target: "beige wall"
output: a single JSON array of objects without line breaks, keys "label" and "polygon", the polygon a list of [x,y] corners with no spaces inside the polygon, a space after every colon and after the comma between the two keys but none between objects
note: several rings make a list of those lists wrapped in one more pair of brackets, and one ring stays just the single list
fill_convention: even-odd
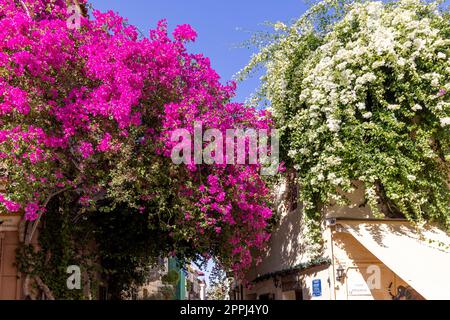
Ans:
[{"label": "beige wall", "polygon": [[355,181],[354,183],[355,187],[355,191],[352,193],[342,193],[351,203],[351,205],[345,206],[332,205],[326,208],[325,217],[328,218],[339,217],[363,219],[374,218],[374,216],[370,209],[364,205],[365,190],[363,184]]},{"label": "beige wall", "polygon": [[[279,279],[276,287],[273,279],[269,279],[255,284],[250,287],[244,289],[244,300],[257,300],[262,295],[273,294],[276,301],[277,300],[296,300],[297,296],[295,291],[301,291],[304,300],[328,300],[332,299],[331,279],[330,276],[331,268],[324,266],[311,268],[308,272],[303,272],[297,275],[293,274]],[[321,279],[322,295],[318,297],[313,297],[313,287],[312,289],[313,280],[317,280]],[[288,282],[295,279],[299,284],[297,288],[293,288],[293,282]]]},{"label": "beige wall", "polygon": [[[341,282],[334,281],[336,299],[353,300],[390,300],[398,294],[397,289],[399,286],[408,287],[407,283],[400,278],[364,247],[350,234],[341,232],[333,232],[333,264],[334,268],[341,266],[344,268],[346,277]],[[408,289],[414,293],[416,299],[422,298],[411,288]]]},{"label": "beige wall", "polygon": [[9,231],[7,232],[0,232],[0,300],[15,300],[21,298],[21,281],[18,275],[17,269],[14,264],[15,260],[16,250],[19,245],[18,232]]},{"label": "beige wall", "polygon": [[[368,299],[392,299],[391,294],[396,295],[398,286],[407,286],[405,282],[396,275],[356,240],[352,235],[335,231],[333,226],[327,226],[323,225],[324,250],[323,255],[331,259],[332,265],[327,268],[312,269],[299,275],[298,281],[303,288],[303,298],[309,300],[347,299],[351,300]],[[264,255],[262,263],[251,270],[247,275],[247,280],[251,281],[262,275],[291,268],[299,263],[309,261],[316,248],[310,244],[306,235],[307,231],[302,213],[301,207],[291,211],[292,205],[290,192],[292,186],[288,181],[278,186],[277,193],[276,207],[280,220],[270,240],[269,249]],[[326,208],[325,218],[369,219],[374,217],[369,208],[364,205],[364,187],[356,182],[357,189],[354,193],[345,195],[351,200],[352,205],[343,207],[333,206]],[[291,291],[283,292],[282,288],[275,288],[273,279],[259,283],[244,292],[244,298],[254,299],[263,294],[271,293],[275,294],[275,299],[295,299],[295,292]],[[322,286],[322,297],[312,297],[312,281],[320,278]],[[367,280],[373,281],[373,271],[380,272],[379,286],[374,286],[367,288]],[[336,281],[336,270],[340,264],[344,267],[347,276],[341,281]]]},{"label": "beige wall", "polygon": [[[327,267],[328,268],[314,268],[304,273],[302,277],[303,291],[303,300],[332,300],[333,296],[332,295],[332,289],[331,284],[332,279],[331,268]],[[320,279],[321,281],[322,295],[317,297],[313,296],[313,281]]]},{"label": "beige wall", "polygon": [[[330,241],[330,254],[333,263],[328,267],[316,267],[300,273],[297,277],[297,281],[302,289],[304,300],[391,300],[397,295],[399,286],[407,288],[413,295],[413,299],[423,299],[420,295],[407,285],[407,283],[400,278],[364,247],[350,234],[333,231]],[[284,290],[280,279],[278,288],[275,285],[273,279],[269,279],[258,283],[249,288],[245,289],[243,298],[252,300],[257,299],[260,295],[269,294],[274,294],[276,300],[295,300],[295,291],[289,290]],[[318,297],[313,297],[313,280],[321,279],[322,294]],[[336,269],[341,265],[345,271],[345,277],[339,281],[336,278]]]},{"label": "beige wall", "polygon": [[310,259],[310,255],[314,248],[309,245],[305,238],[306,229],[300,206],[293,210],[293,205],[291,198],[289,183],[286,182],[279,185],[276,189],[277,190],[275,204],[277,212],[280,218],[278,223],[271,237],[267,251],[263,255],[262,263],[252,269],[247,275],[247,279],[252,280],[262,275],[275,271],[286,269],[299,264],[299,263],[306,262]]},{"label": "beige wall", "polygon": [[252,288],[244,288],[244,299],[247,300],[258,300],[260,295],[272,294],[275,296],[275,300],[283,300],[283,293],[281,287],[277,288],[274,283],[275,282],[271,279],[254,284]]},{"label": "beige wall", "polygon": [[[308,262],[317,251],[318,247],[312,244],[307,238],[307,231],[300,203],[295,210],[291,210],[293,206],[291,193],[292,191],[293,182],[285,181],[276,188],[276,195],[275,206],[280,219],[271,237],[268,250],[264,254],[262,263],[251,270],[247,275],[247,280],[252,280],[262,275],[275,271],[286,269],[304,262]],[[366,207],[359,206],[363,201],[364,195],[364,191],[361,185],[353,194],[347,195],[352,201],[353,205],[346,207],[341,207],[335,206],[327,208],[326,217],[329,218],[333,217],[366,218],[372,217],[370,210]],[[324,226],[324,238],[325,242],[329,242],[329,237]],[[327,244],[325,247],[325,255],[329,250]]]}]

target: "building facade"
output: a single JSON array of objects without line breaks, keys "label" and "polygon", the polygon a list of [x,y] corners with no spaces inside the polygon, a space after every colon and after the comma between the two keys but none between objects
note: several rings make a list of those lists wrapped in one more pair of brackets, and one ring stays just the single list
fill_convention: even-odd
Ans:
[{"label": "building facade", "polygon": [[205,300],[205,296],[206,284],[203,278],[204,274],[192,265],[188,265],[185,269],[181,268],[176,258],[162,258],[158,266],[155,266],[152,271],[148,282],[137,289],[133,299],[140,300]]},{"label": "building facade", "polygon": [[263,257],[262,263],[252,268],[245,278],[251,284],[247,287],[236,282],[230,298],[240,300],[392,300],[450,299],[450,238],[447,233],[434,226],[414,227],[404,219],[376,219],[365,205],[363,188],[359,185],[354,194],[349,195],[352,205],[346,207],[332,206],[325,209],[325,217],[322,228],[323,245],[320,250],[308,240],[306,228],[301,206],[291,194],[297,190],[288,181],[278,186],[277,207],[280,220],[270,241],[269,249]]},{"label": "building facade", "polygon": [[15,262],[16,249],[18,248],[19,244],[18,228],[20,217],[18,216],[12,216],[0,215],[0,300],[14,300],[21,299],[22,295],[22,278],[18,272],[14,262]]},{"label": "building facade", "polygon": [[[22,298],[22,279],[15,265],[16,249],[20,246],[19,237],[19,225],[21,217],[16,215],[5,214],[0,211],[0,300],[14,300]],[[6,182],[5,179],[0,179],[0,192],[4,191],[4,187]]]}]

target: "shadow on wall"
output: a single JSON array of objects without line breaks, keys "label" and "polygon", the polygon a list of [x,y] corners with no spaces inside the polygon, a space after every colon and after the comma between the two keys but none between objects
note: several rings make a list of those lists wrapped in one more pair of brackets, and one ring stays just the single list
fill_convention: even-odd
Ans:
[{"label": "shadow on wall", "polygon": [[[344,233],[340,233],[334,239],[335,246],[344,252],[346,257],[339,256],[334,262],[338,265],[345,265],[345,278],[340,284],[342,288],[343,292],[339,295],[341,298],[345,297],[350,300],[357,299],[361,299],[365,296],[372,296],[376,300],[421,300],[425,299],[390,269],[386,266],[351,235]],[[360,284],[362,279],[370,291],[371,295],[366,293],[360,294],[352,294],[352,284]],[[383,236],[377,231],[373,236],[382,241]]]},{"label": "shadow on wall", "polygon": [[[442,237],[443,233],[450,237],[449,233],[432,224],[415,228],[411,223],[411,228],[405,227],[410,223],[406,221],[400,221],[396,222],[390,221],[386,223],[379,222],[379,224],[375,223],[371,224],[365,224],[360,228],[364,228],[370,235],[375,242],[381,247],[388,248],[388,247],[385,243],[385,235],[388,234],[412,239],[421,240],[422,244],[426,244],[430,247],[447,253],[448,249],[445,246],[441,248],[437,245],[433,245],[433,241]],[[358,235],[362,236],[362,233],[358,230],[354,230]]]},{"label": "shadow on wall", "polygon": [[[309,259],[310,251],[316,253],[314,245],[308,241],[306,237],[307,229],[304,218],[302,205],[298,198],[298,186],[295,182],[295,172],[291,172],[287,174],[287,180],[279,187],[277,196],[276,207],[277,214],[281,217],[277,227],[274,231],[269,245],[269,249],[266,253],[266,258],[258,269],[262,271],[261,273],[289,268]],[[355,193],[344,195],[351,201],[352,205],[340,207],[336,205],[327,207],[327,217],[339,217],[344,216],[362,218],[371,218],[371,212],[369,208],[365,206],[364,199],[364,189],[362,185],[355,182]]]},{"label": "shadow on wall", "polygon": [[273,232],[269,243],[268,250],[264,253],[262,262],[253,271],[247,275],[253,279],[263,274],[293,267],[303,261],[303,257],[307,249],[308,244],[304,239],[305,230],[303,220],[303,210],[301,206],[298,202],[298,192],[294,182],[294,176],[290,176],[288,180],[277,188],[278,192],[276,200],[276,211],[280,218]]},{"label": "shadow on wall", "polygon": [[[320,275],[321,272],[328,269],[330,267],[328,266],[320,266],[308,270],[305,272],[301,274],[300,278],[302,286],[302,295],[303,300],[310,300],[315,297],[313,297],[312,287],[308,284],[314,279],[322,279]],[[327,279],[326,283],[323,283],[322,286],[330,286],[330,279]],[[324,294],[323,292],[322,295]]]}]

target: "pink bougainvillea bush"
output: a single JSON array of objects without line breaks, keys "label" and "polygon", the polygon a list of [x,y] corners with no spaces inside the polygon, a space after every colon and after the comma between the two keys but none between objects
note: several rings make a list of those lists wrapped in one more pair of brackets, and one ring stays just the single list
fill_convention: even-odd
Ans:
[{"label": "pink bougainvillea bush", "polygon": [[7,191],[0,194],[1,209],[13,213],[22,212],[27,220],[45,219],[47,203],[55,196],[69,193],[77,196],[79,206],[89,214],[99,209],[98,203],[108,198],[111,206],[124,203],[144,214],[153,216],[158,223],[150,227],[167,230],[174,240],[173,254],[188,248],[204,257],[215,256],[238,273],[251,265],[253,250],[262,248],[269,237],[267,226],[272,214],[268,204],[269,190],[259,173],[259,165],[176,165],[170,160],[171,145],[168,138],[173,131],[180,128],[192,130],[195,121],[202,121],[204,129],[216,128],[222,131],[231,128],[269,129],[272,124],[267,113],[229,102],[235,91],[235,84],[221,84],[219,76],[211,67],[209,59],[200,54],[190,54],[185,47],[186,42],[195,41],[197,34],[189,25],[177,26],[171,37],[168,33],[166,21],[161,21],[148,37],[144,37],[121,17],[112,12],[102,13],[94,10],[91,17],[81,16],[79,28],[71,28],[67,21],[69,15],[65,0],[0,0],[0,158],[8,174]]}]

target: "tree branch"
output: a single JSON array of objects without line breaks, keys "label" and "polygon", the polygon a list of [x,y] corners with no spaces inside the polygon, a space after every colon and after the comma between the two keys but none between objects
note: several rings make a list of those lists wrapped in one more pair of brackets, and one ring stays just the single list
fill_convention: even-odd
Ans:
[{"label": "tree branch", "polygon": [[34,279],[39,288],[40,288],[48,300],[55,300],[54,296],[50,289],[48,287],[42,280],[39,276],[35,276]]},{"label": "tree branch", "polygon": [[[31,242],[34,234],[36,230],[40,220],[43,214],[43,211],[41,211],[37,219],[34,221],[32,230],[29,234],[28,232],[25,242],[26,245],[29,245]],[[53,197],[71,189],[71,187],[70,187],[58,191],[50,195],[46,200],[43,206],[45,208]]]},{"label": "tree branch", "polygon": [[25,3],[24,4],[23,0],[19,0],[19,1],[21,4],[23,8],[26,12],[29,18],[31,18],[31,15],[29,10]]}]

